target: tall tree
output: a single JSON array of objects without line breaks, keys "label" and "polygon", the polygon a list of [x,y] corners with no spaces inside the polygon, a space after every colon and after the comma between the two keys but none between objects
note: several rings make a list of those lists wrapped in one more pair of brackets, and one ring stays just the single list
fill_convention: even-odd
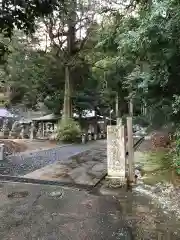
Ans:
[{"label": "tall tree", "polygon": [[[36,1],[28,1],[27,5],[23,1],[17,3],[18,8],[16,8],[14,1],[3,2],[2,20],[3,22],[10,13],[16,18],[12,18],[13,26],[8,24],[10,34],[5,35],[11,37],[12,29],[16,26],[25,30],[35,30],[32,24],[40,25],[41,29],[43,28],[42,23],[44,24],[50,41],[50,49],[45,49],[55,54],[54,55],[53,59],[59,59],[59,64],[57,64],[63,73],[65,80],[64,108],[63,112],[65,117],[70,117],[72,114],[72,108],[71,104],[73,96],[78,94],[73,94],[72,89],[75,89],[77,74],[75,74],[77,68],[79,70],[79,65],[83,65],[87,61],[93,65],[95,60],[89,61],[89,57],[93,58],[92,54],[87,53],[89,40],[92,36],[91,32],[96,32],[99,29],[96,22],[102,22],[104,16],[109,17],[115,14],[119,17],[117,13],[120,10],[117,8],[122,8],[121,11],[126,9],[128,13],[134,8],[134,0],[128,4],[126,1],[116,1],[110,4],[110,1],[79,1],[81,0],[66,1],[45,1],[41,0],[39,6]],[[107,74],[109,81],[108,85],[113,93],[114,89],[118,89],[116,84],[120,84],[119,89],[122,89],[122,81],[118,81],[121,76],[124,80],[126,73],[126,64],[122,64],[123,61],[119,61],[119,57],[115,54],[116,50],[107,50],[107,46],[105,54],[109,59],[109,63],[112,59],[112,63]],[[109,91],[102,90],[105,87],[100,87],[104,84],[98,82],[99,75],[94,73],[92,78],[88,76],[88,79],[96,79],[94,86],[98,86],[98,91],[96,95],[97,99],[91,106],[97,107],[97,103],[100,104],[99,97],[104,93]],[[110,48],[118,49],[114,40],[116,36],[116,27],[113,27],[113,32],[110,32],[109,37],[112,33]],[[62,82],[60,80],[59,90],[56,96],[60,96]],[[47,2],[49,8],[47,11],[43,10],[45,2]],[[105,38],[102,45],[107,45],[109,36]],[[30,25],[24,25],[21,23],[31,20]],[[43,69],[43,65],[46,66],[46,61],[41,65],[42,69],[36,69],[37,72]],[[109,97],[108,97],[102,105],[108,105]],[[29,58],[24,61],[30,65]],[[29,70],[31,68],[26,68],[26,75]],[[37,84],[33,84],[34,88],[37,89]],[[90,96],[87,88],[86,95]],[[93,42],[92,48],[96,45]],[[117,62],[122,63],[117,66]],[[6,26],[1,28],[5,30]],[[118,26],[117,22],[114,26]],[[8,33],[6,30],[4,34]],[[98,58],[97,61],[102,60]],[[83,78],[79,76],[78,79]],[[43,75],[46,76],[50,73]],[[95,65],[97,67],[99,63]],[[19,21],[21,24],[18,25]],[[33,63],[35,63],[34,58]],[[48,98],[46,100],[48,103]],[[46,68],[45,71],[47,73]]]},{"label": "tall tree", "polygon": [[95,12],[92,11],[92,4],[81,1],[74,0],[72,1],[67,1],[67,11],[65,12],[60,8],[55,11],[48,17],[43,19],[47,31],[51,42],[51,46],[56,50],[56,56],[58,56],[60,61],[64,63],[65,77],[64,104],[63,111],[63,117],[66,118],[72,117],[72,101],[73,77],[73,70],[76,66],[78,61],[84,61],[81,53],[84,47],[89,36],[89,32],[91,27],[94,23],[94,18]]}]

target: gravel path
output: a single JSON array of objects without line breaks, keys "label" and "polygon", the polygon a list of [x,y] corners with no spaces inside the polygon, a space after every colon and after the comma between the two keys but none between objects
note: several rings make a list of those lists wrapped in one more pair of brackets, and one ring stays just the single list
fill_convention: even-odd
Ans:
[{"label": "gravel path", "polygon": [[85,145],[79,144],[68,145],[64,146],[60,146],[49,149],[33,152],[23,153],[9,156],[8,160],[8,164],[6,164],[6,170],[0,173],[2,174],[15,176],[20,175],[24,175],[36,170],[42,168],[47,165],[52,164],[57,161],[61,160],[63,163],[63,161],[67,162],[69,158],[73,156],[86,151],[89,150],[95,146],[100,146],[106,142],[102,140],[96,142],[92,142]]}]

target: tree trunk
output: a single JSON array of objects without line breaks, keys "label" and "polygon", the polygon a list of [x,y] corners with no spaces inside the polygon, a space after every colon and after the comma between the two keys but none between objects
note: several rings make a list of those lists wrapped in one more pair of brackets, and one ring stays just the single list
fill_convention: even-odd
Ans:
[{"label": "tree trunk", "polygon": [[98,121],[97,110],[95,108],[95,119],[94,130],[94,134],[97,134],[98,132]]},{"label": "tree trunk", "polygon": [[116,118],[119,118],[120,116],[119,102],[119,95],[117,91],[116,98]]},{"label": "tree trunk", "polygon": [[68,23],[67,21],[68,26],[67,43],[67,53],[68,51],[67,58],[67,64],[65,68],[65,84],[64,99],[63,114],[63,118],[65,118],[65,119],[73,117],[72,106],[72,98],[71,100],[72,92],[72,85],[71,62],[73,56],[75,52],[76,42],[76,27],[75,29],[76,23],[76,0],[71,0],[71,4],[70,9]]},{"label": "tree trunk", "polygon": [[71,85],[70,70],[69,66],[66,66],[65,71],[65,83],[64,98],[63,115],[62,117],[65,119],[73,117],[72,116],[72,109],[71,92]]},{"label": "tree trunk", "polygon": [[129,116],[133,117],[133,99],[131,98],[129,102]]}]

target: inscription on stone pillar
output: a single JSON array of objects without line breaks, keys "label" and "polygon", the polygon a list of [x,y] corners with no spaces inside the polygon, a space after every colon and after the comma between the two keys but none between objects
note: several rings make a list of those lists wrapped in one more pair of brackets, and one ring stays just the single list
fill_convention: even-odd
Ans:
[{"label": "inscription on stone pillar", "polygon": [[107,161],[108,173],[108,177],[113,178],[117,178],[123,180],[121,181],[125,181],[125,141],[124,126],[117,125],[115,126],[108,126],[107,129]]}]

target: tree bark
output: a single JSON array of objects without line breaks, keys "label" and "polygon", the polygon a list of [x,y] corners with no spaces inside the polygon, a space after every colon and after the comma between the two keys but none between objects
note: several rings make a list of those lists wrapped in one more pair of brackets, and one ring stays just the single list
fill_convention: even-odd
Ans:
[{"label": "tree bark", "polygon": [[116,96],[116,118],[119,118],[121,114],[120,115],[119,102],[119,95],[117,91]]},{"label": "tree bark", "polygon": [[64,98],[63,115],[62,117],[66,119],[72,117],[72,109],[71,92],[71,81],[70,70],[69,66],[66,66],[65,69],[65,81]]},{"label": "tree bark", "polygon": [[72,98],[71,100],[72,92],[72,82],[71,65],[71,61],[75,51],[76,43],[76,27],[75,29],[76,23],[76,0],[71,0],[71,4],[69,14],[68,22],[67,43],[67,53],[68,51],[67,58],[67,64],[65,68],[65,84],[64,99],[63,114],[63,118],[65,118],[65,119],[73,117],[72,106]]},{"label": "tree bark", "polygon": [[133,99],[131,98],[129,102],[129,116],[133,117]]}]

